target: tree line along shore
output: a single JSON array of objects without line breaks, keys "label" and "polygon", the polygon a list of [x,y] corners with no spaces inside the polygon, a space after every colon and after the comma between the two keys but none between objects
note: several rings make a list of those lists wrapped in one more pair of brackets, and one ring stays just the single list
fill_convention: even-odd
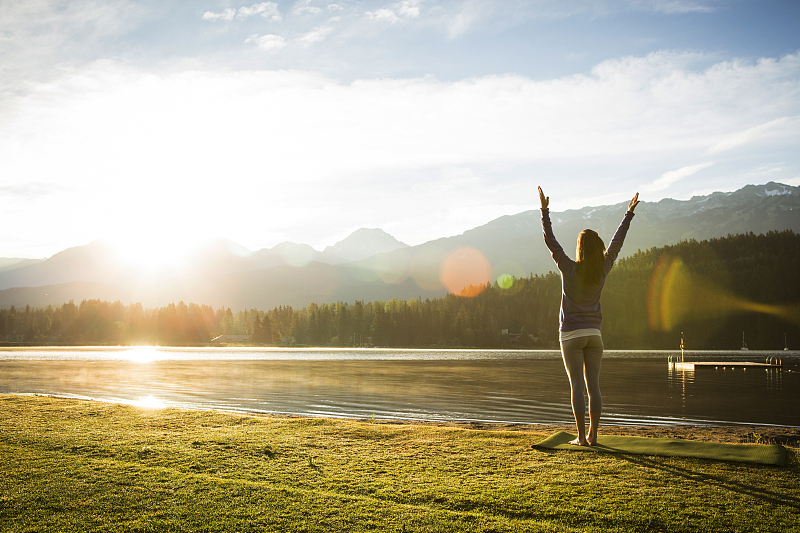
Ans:
[{"label": "tree line along shore", "polygon": [[[560,276],[553,272],[521,278],[507,278],[438,298],[363,302],[313,303],[299,310],[285,305],[268,310],[238,310],[182,302],[148,310],[141,305],[92,300],[40,308],[10,308],[0,310],[0,342],[42,344],[138,344],[187,345],[206,344],[219,335],[249,335],[249,344],[264,345],[431,347],[523,348],[552,348],[558,345],[557,329],[560,297]],[[608,349],[675,349],[683,335],[689,349],[738,349],[744,336],[750,349],[777,349],[800,346],[800,235],[788,230],[762,235],[747,234],[703,241],[685,241],[675,245],[640,251],[619,261],[608,277],[602,299],[604,341]]]}]

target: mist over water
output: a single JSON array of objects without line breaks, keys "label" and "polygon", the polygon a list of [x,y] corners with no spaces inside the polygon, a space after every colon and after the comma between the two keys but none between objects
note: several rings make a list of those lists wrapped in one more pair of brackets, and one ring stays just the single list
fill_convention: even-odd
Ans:
[{"label": "mist over water", "polygon": [[[0,393],[48,394],[136,404],[145,407],[173,407],[316,416],[391,419],[551,424],[571,424],[573,419],[569,401],[569,384],[558,351],[286,349],[90,348],[0,349]],[[601,378],[604,405],[603,422],[612,425],[667,425],[735,423],[800,426],[800,352],[687,352],[687,360],[762,362],[771,355],[783,358],[784,370],[720,367],[689,372],[672,369],[666,361],[670,352],[646,351],[605,351]]]}]

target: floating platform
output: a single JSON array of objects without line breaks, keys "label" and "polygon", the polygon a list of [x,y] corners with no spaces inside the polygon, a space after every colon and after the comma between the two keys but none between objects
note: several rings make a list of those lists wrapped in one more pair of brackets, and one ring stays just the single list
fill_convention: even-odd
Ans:
[{"label": "floating platform", "polygon": [[778,369],[782,368],[781,364],[760,363],[752,362],[670,362],[669,364],[677,370],[689,370],[691,371],[703,369],[724,369],[729,368],[733,370],[740,368],[745,369],[769,369],[771,368]]}]

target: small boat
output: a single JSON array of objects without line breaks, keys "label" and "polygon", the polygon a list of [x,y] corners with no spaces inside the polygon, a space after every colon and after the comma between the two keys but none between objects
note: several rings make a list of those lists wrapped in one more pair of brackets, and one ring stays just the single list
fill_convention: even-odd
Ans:
[{"label": "small boat", "polygon": [[749,349],[746,344],[745,339],[745,332],[743,331],[742,345],[741,350],[749,350]]},{"label": "small boat", "polygon": [[785,344],[784,351],[789,351],[788,346],[786,334],[785,332],[784,336]]}]

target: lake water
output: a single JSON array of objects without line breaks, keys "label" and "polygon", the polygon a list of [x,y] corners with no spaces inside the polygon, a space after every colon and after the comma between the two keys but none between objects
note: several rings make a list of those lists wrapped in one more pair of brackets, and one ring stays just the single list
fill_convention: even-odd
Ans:
[{"label": "lake water", "polygon": [[[548,424],[572,424],[573,418],[569,402],[569,386],[559,351],[542,351],[206,348],[0,348],[0,393],[44,394],[128,403],[148,407],[174,406],[183,408],[334,417]],[[605,351],[600,381],[604,402],[603,423],[613,425],[667,425],[737,423],[800,426],[800,352],[687,352],[687,361],[764,361],[767,356],[782,357],[783,369],[708,369],[691,372],[673,370],[666,360],[673,352],[643,351]]]}]

